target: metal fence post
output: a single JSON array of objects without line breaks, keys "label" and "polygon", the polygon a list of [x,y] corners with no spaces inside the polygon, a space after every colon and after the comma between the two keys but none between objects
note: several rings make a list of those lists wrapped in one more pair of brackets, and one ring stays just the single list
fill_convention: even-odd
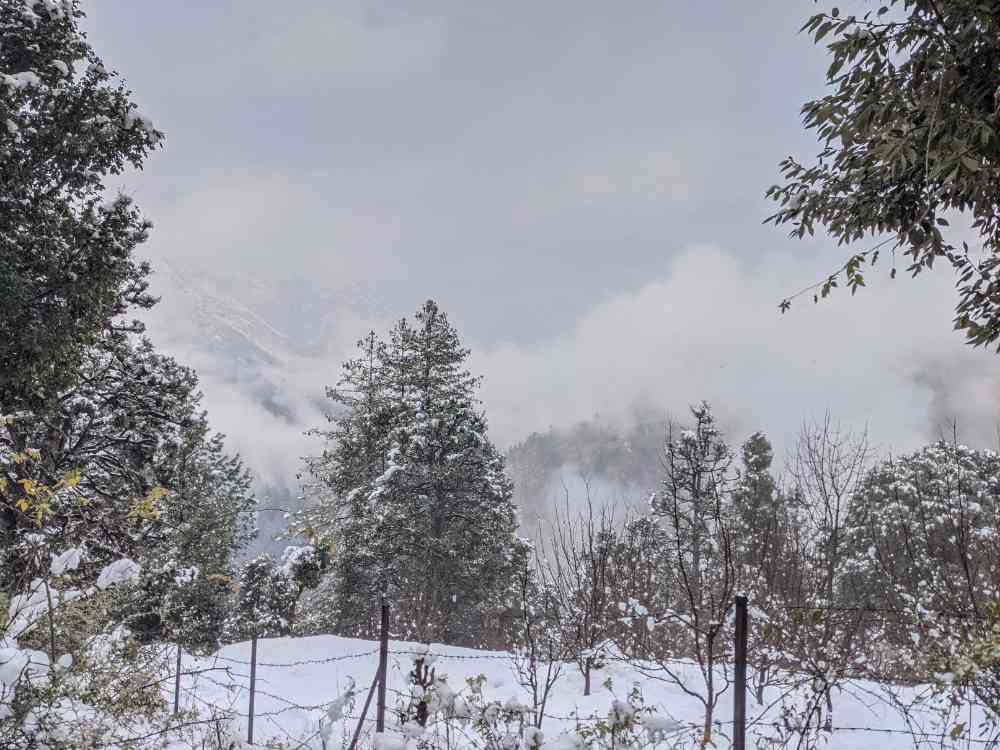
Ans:
[{"label": "metal fence post", "polygon": [[254,712],[257,651],[257,635],[255,631],[251,640],[250,686],[249,691],[248,726],[248,743],[253,744]]},{"label": "metal fence post", "polygon": [[383,593],[381,608],[381,627],[380,638],[378,678],[379,683],[376,722],[376,732],[380,733],[384,732],[385,722],[386,692],[389,630],[389,608],[387,600]]},{"label": "metal fence post", "polygon": [[360,717],[354,733],[351,740],[348,750],[355,750],[372,698],[379,683],[380,674],[377,671],[369,691]]},{"label": "metal fence post", "polygon": [[175,679],[174,694],[174,714],[179,713],[180,692],[182,660],[182,649],[179,643],[177,646]]},{"label": "metal fence post", "polygon": [[735,657],[734,694],[734,717],[733,750],[745,750],[746,744],[746,704],[747,682],[747,652],[748,604],[746,596],[737,596],[735,602]]}]

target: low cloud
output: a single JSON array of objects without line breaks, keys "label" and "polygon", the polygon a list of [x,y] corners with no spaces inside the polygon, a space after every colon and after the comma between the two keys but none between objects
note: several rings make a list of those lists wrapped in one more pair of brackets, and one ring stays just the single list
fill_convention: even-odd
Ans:
[{"label": "low cloud", "polygon": [[[505,344],[488,349],[478,347],[474,330],[463,329],[456,314],[462,338],[473,350],[471,370],[484,376],[482,396],[494,440],[505,449],[534,431],[569,426],[597,415],[611,423],[667,416],[685,420],[688,405],[709,399],[734,444],[758,428],[770,434],[780,461],[804,420],[829,412],[847,427],[868,428],[874,444],[885,453],[911,450],[950,431],[954,419],[962,439],[974,445],[993,446],[998,410],[1000,362],[994,353],[967,348],[950,326],[953,289],[944,271],[889,283],[877,268],[872,286],[853,297],[842,289],[818,305],[801,298],[787,315],[778,313],[776,302],[794,281],[816,277],[815,269],[794,259],[777,257],[751,267],[721,248],[702,246],[678,253],[665,277],[593,307],[569,332],[538,345]],[[241,362],[205,340],[197,324],[182,325],[181,309],[192,303],[178,293],[172,306],[168,294],[149,330],[165,350],[198,369],[212,422],[264,480],[283,486],[295,486],[302,456],[321,450],[320,440],[303,432],[324,424],[324,387],[336,383],[342,362],[354,353],[354,342],[369,330],[385,331],[389,318],[412,314],[412,309],[397,309],[394,316],[367,316],[334,307],[329,314],[338,322],[320,354],[306,355],[279,350],[280,330],[268,341],[270,362]],[[447,298],[437,299],[451,313]]]},{"label": "low cloud", "polygon": [[752,268],[725,250],[707,246],[691,248],[676,257],[666,277],[596,306],[567,335],[530,349],[511,344],[475,355],[475,370],[485,375],[484,397],[494,435],[505,445],[528,433],[588,419],[596,413],[616,418],[633,413],[636,404],[684,420],[689,404],[709,399],[735,441],[760,428],[770,434],[780,453],[792,442],[802,420],[828,411],[847,426],[868,427],[873,440],[884,450],[910,450],[939,435],[942,420],[958,419],[962,436],[980,442],[992,433],[998,410],[998,359],[993,353],[967,348],[950,326],[953,293],[947,273],[940,271],[905,280],[878,282],[854,297],[842,290],[817,305],[804,298],[782,316],[775,305],[795,281],[816,277],[816,271],[790,258],[772,257]]}]

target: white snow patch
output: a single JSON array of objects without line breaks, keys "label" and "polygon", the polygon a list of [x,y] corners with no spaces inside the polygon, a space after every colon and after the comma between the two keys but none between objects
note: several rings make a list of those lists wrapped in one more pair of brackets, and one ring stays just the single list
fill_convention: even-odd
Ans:
[{"label": "white snow patch", "polygon": [[140,572],[141,568],[137,563],[128,558],[123,558],[113,562],[104,568],[101,572],[96,583],[97,588],[103,590],[108,588],[114,585],[128,581],[136,577]]}]

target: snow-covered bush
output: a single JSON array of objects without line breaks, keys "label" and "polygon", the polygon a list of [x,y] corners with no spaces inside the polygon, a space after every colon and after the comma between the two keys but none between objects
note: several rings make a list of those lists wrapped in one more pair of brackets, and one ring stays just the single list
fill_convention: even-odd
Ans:
[{"label": "snow-covered bush", "polygon": [[156,653],[138,651],[122,629],[102,626],[100,618],[79,629],[90,636],[68,638],[65,633],[79,627],[81,618],[99,618],[106,613],[106,591],[135,577],[140,569],[130,559],[117,560],[100,571],[95,584],[80,589],[60,584],[86,561],[86,550],[72,548],[53,555],[47,572],[10,598],[0,632],[0,747],[83,748],[104,743],[161,714],[163,700],[155,686],[161,662]]},{"label": "snow-covered bush", "polygon": [[1000,587],[1000,454],[977,450],[955,443],[939,442],[913,453],[883,462],[870,473],[851,503],[849,542],[853,551],[848,582],[859,603],[875,602],[890,612],[872,624],[872,638],[890,647],[881,660],[882,670],[904,674],[943,674],[940,689],[957,697],[967,691],[989,708],[994,722],[1000,723],[1000,654],[998,647]]},{"label": "snow-covered bush", "polygon": [[602,716],[579,716],[575,730],[549,736],[535,725],[536,708],[514,696],[491,698],[484,693],[486,675],[468,678],[462,687],[452,687],[446,675],[437,671],[435,657],[429,647],[422,647],[411,655],[410,694],[398,698],[396,709],[397,722],[393,731],[376,737],[376,746],[393,750],[448,750],[459,747],[475,750],[618,750],[622,748],[678,748],[689,739],[690,728],[645,706],[641,692],[636,685],[624,699],[617,699],[612,692],[608,713]]}]

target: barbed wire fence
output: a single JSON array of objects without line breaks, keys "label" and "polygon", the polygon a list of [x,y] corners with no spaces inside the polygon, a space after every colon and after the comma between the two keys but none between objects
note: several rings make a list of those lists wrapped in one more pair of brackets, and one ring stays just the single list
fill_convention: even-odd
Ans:
[{"label": "barbed wire fence", "polygon": [[[328,711],[340,698],[311,704],[300,703],[257,686],[257,668],[286,669],[369,659],[378,655],[378,665],[360,713],[342,711],[339,718],[356,722],[347,750],[356,750],[365,728],[373,723],[376,734],[384,732],[388,692],[406,701],[410,693],[390,688],[387,683],[388,656],[404,656],[449,661],[516,661],[518,655],[511,653],[456,654],[421,649],[389,647],[388,604],[383,602],[380,636],[377,648],[332,656],[281,661],[258,660],[257,638],[252,638],[250,660],[215,654],[210,657],[214,665],[183,672],[179,646],[177,651],[174,698],[174,712],[179,715],[181,693],[210,710],[220,710],[229,716],[247,718],[247,742],[253,745],[255,719],[265,719],[282,733],[286,731],[275,718],[290,711]],[[767,727],[781,728],[781,722],[766,717],[771,705],[755,716],[747,716],[746,697],[748,693],[747,671],[752,665],[748,651],[750,607],[746,597],[736,597],[734,611],[735,624],[733,650],[725,652],[734,670],[733,719],[715,719],[713,725],[731,728],[731,747],[735,750],[746,750],[748,729]],[[1000,747],[1000,739],[956,735],[951,732],[929,730],[911,726],[907,728],[828,724],[823,728],[825,732],[911,737],[915,744],[933,742],[943,749],[948,741],[970,747]],[[907,675],[903,677],[838,670],[835,676],[840,679],[869,682],[889,686],[926,684],[934,681],[935,675]],[[797,604],[775,605],[778,609],[823,613],[868,613],[910,618],[913,613],[885,607],[849,607]],[[235,693],[228,706],[219,706],[198,695],[197,686],[182,686],[181,676],[190,676]],[[542,710],[543,718],[580,725],[607,720],[605,716],[556,713]],[[259,695],[279,704],[278,708],[261,712],[255,711],[255,699]],[[638,658],[619,654],[608,654],[605,658],[610,661],[634,664]],[[807,670],[795,673],[803,679],[831,677],[828,672],[811,672]],[[656,658],[649,661],[690,665],[690,658]],[[975,614],[947,612],[947,616],[974,619]],[[236,703],[245,693],[246,711],[237,710]],[[248,687],[235,681],[234,677],[250,678]],[[367,716],[374,699],[376,704],[374,718]],[[249,672],[237,673],[235,667],[249,667]],[[694,722],[682,722],[692,728],[700,726]],[[216,678],[221,674],[228,678],[225,682]],[[305,748],[307,740],[297,745]]]}]

